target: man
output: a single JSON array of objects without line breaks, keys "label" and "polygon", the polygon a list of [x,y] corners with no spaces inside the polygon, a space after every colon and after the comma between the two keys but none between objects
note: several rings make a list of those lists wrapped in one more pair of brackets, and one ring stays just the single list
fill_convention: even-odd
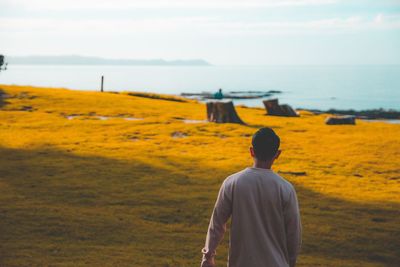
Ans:
[{"label": "man", "polygon": [[214,99],[220,100],[224,98],[221,87],[218,91],[219,92],[214,93]]},{"label": "man", "polygon": [[223,237],[228,219],[232,216],[231,223],[229,256],[228,267],[291,267],[295,266],[301,243],[301,226],[299,210],[296,192],[290,183],[271,170],[271,166],[281,153],[279,149],[280,139],[271,128],[262,128],[253,135],[250,153],[254,161],[253,167],[247,168],[226,178],[221,187],[218,196],[209,225],[205,246],[202,250],[203,256],[201,267],[215,267],[214,257],[216,253],[216,249]]}]

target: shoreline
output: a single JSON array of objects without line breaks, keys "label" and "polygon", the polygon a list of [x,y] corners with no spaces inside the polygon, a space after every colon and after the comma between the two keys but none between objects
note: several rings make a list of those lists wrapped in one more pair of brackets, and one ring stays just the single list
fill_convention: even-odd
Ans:
[{"label": "shoreline", "polygon": [[360,110],[346,109],[340,110],[342,109],[330,109],[326,110],[312,109],[308,109],[298,108],[295,110],[300,110],[307,111],[311,112],[315,114],[322,114],[324,113],[341,116],[346,115],[354,116],[358,119],[369,121],[382,120],[400,120],[400,110],[388,109],[374,109]]},{"label": "shoreline", "polygon": [[[390,109],[378,108],[358,110],[352,109],[334,109],[336,108],[322,109],[306,108],[298,107],[300,108],[293,108],[298,111],[304,111],[311,112],[315,114],[329,114],[341,116],[346,115],[354,116],[358,119],[361,119],[366,121],[391,120],[400,120],[400,109]],[[170,100],[168,96],[172,97],[176,102],[175,98],[180,98],[179,102],[185,99],[189,101],[197,100],[201,103],[205,103],[208,101],[221,101],[221,100],[209,98],[200,100],[187,97],[184,93],[178,94],[168,94],[151,92],[131,91],[106,91],[103,93],[112,93],[117,94],[124,93],[136,95],[142,97],[161,99],[168,98],[164,100]],[[73,91],[100,92],[96,90],[84,90],[69,88],[46,87],[26,85],[4,84],[0,84],[0,90],[2,86],[14,86],[21,87],[26,86],[34,88],[49,89],[64,89]],[[265,109],[261,106],[249,106],[245,104],[235,103],[235,100],[240,99],[239,96],[237,99],[231,98],[222,99],[222,100],[233,101],[236,107],[241,107],[259,109]],[[263,92],[273,95],[284,93],[281,91],[272,90]],[[247,91],[234,91],[233,94],[246,93],[250,93]],[[7,98],[0,94],[0,98]],[[191,93],[191,95],[196,95],[195,93]],[[199,94],[200,95],[204,94],[204,92]],[[257,93],[261,93],[258,90]],[[255,92],[250,91],[251,93]]]}]

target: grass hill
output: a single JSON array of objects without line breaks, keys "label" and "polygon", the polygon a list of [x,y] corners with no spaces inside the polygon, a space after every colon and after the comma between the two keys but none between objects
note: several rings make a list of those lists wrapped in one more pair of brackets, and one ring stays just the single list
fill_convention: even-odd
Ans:
[{"label": "grass hill", "polygon": [[[220,184],[230,174],[248,166],[252,162],[248,152],[252,134],[261,126],[270,126],[281,136],[283,152],[274,169],[293,184],[298,192],[303,224],[303,246],[298,266],[397,266],[400,261],[400,125],[360,121],[354,126],[328,126],[324,124],[325,114],[315,115],[305,112],[298,118],[266,117],[262,109],[238,107],[237,112],[247,125],[205,123],[205,105],[191,101],[170,101],[170,96],[160,96],[156,99],[124,93],[105,93],[0,85],[0,266],[199,266],[209,219]],[[225,266],[228,235],[226,235],[216,257],[218,266]]]}]

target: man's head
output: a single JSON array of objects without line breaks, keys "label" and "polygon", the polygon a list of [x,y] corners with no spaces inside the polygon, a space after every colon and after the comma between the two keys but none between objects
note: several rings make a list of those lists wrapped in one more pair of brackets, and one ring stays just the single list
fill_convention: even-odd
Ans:
[{"label": "man's head", "polygon": [[260,162],[270,162],[272,163],[275,159],[279,157],[280,152],[279,148],[280,144],[280,139],[278,135],[270,128],[265,127],[260,129],[253,135],[252,140],[252,147],[250,148],[251,156],[256,160]]}]

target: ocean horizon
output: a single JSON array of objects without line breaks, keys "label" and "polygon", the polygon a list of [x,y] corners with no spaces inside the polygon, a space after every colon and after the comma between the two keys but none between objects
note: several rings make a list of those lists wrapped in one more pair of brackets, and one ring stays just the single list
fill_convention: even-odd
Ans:
[{"label": "ocean horizon", "polygon": [[[289,104],[295,108],[320,109],[348,109],[361,110],[382,108],[400,110],[400,65],[287,65],[265,66],[148,66],[67,65],[9,65],[7,70],[0,73],[0,84],[11,84],[63,88],[82,90],[100,91],[101,76],[105,76],[104,91],[137,91],[179,95],[183,93],[215,92],[220,88],[226,93],[233,91],[267,91],[274,90],[283,92],[272,96],[272,98],[278,98],[281,103]],[[262,99],[252,99],[240,100],[234,99],[233,103],[255,107],[262,107]]]}]

